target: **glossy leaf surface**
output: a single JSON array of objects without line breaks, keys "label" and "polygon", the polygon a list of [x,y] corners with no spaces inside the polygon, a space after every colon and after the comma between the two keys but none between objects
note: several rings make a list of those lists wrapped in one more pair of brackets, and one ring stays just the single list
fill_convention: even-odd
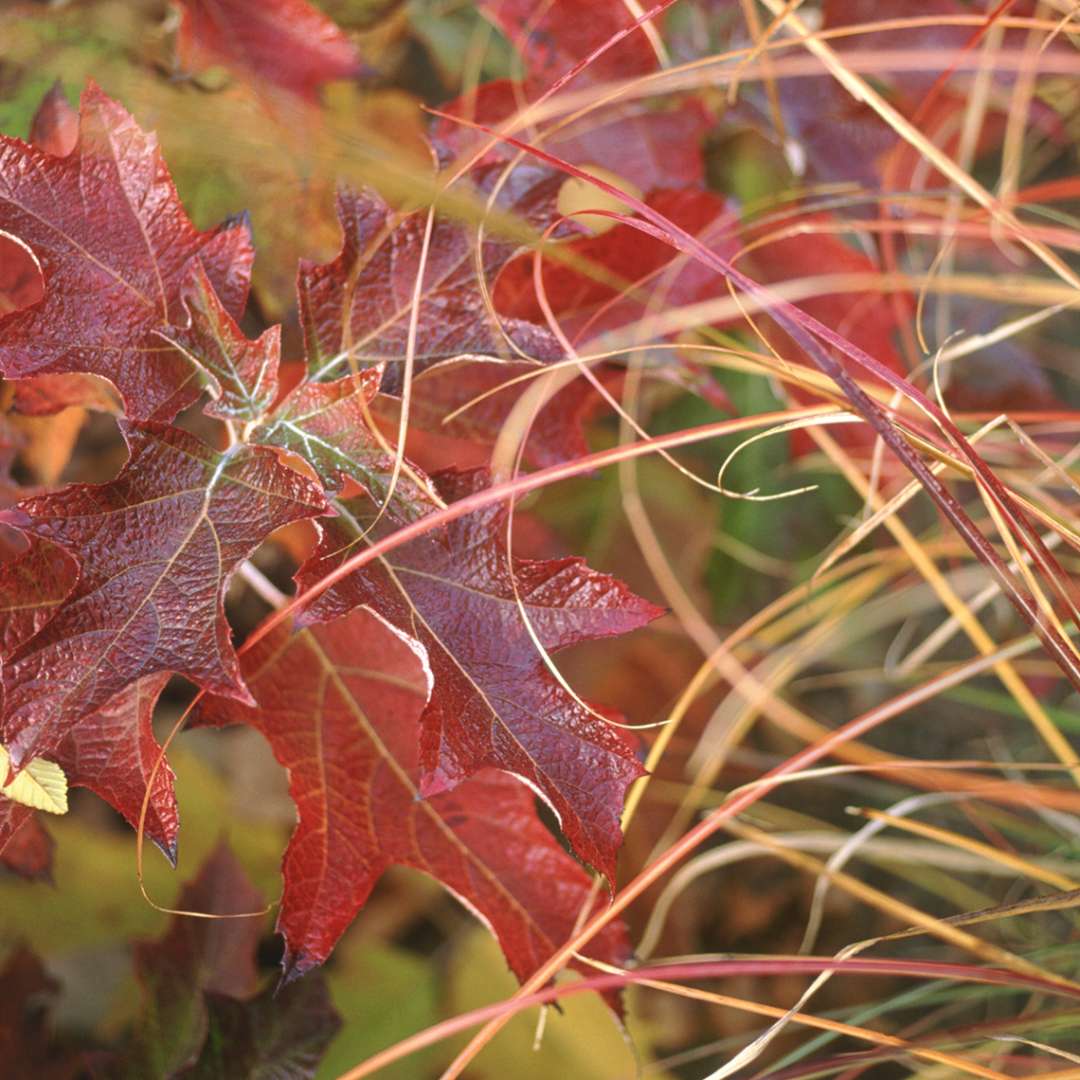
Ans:
[{"label": "glossy leaf surface", "polygon": [[180,291],[197,261],[201,262],[227,309],[239,315],[246,300],[252,254],[247,228],[235,223],[207,232],[197,232],[184,213],[153,136],[144,133],[122,107],[91,84],[82,97],[78,143],[70,155],[59,157],[8,136],[0,136],[0,230],[16,237],[32,250],[44,277],[44,299],[29,308],[0,317],[0,371],[9,378],[60,372],[91,372],[108,378],[122,394],[129,417],[168,419],[199,395],[202,379],[191,363],[151,332],[181,319]]},{"label": "glossy leaf surface", "polygon": [[4,733],[16,765],[57,745],[72,727],[141,677],[167,671],[183,674],[205,688],[246,698],[223,608],[224,589],[232,572],[275,529],[294,520],[322,513],[325,500],[315,484],[279,463],[272,451],[239,446],[221,454],[180,429],[152,424],[124,426],[131,457],[117,479],[102,486],[76,485],[24,501],[4,517],[28,534],[78,552],[82,570],[78,585],[42,630],[13,653],[3,670],[5,698]]},{"label": "glossy leaf surface", "polygon": [[[321,595],[307,617],[324,620],[368,603],[403,632],[418,638],[428,655],[435,683],[421,722],[422,795],[448,791],[481,769],[497,768],[523,778],[550,803],[576,853],[611,879],[621,838],[619,819],[627,787],[643,773],[626,735],[572,696],[550,673],[536,643],[548,651],[637,629],[663,613],[612,578],[589,569],[580,558],[533,562],[507,556],[505,511],[498,507],[464,517],[398,548]],[[356,504],[327,522],[321,546],[297,576],[301,589],[314,582],[355,551],[360,530],[370,523],[366,506]],[[484,472],[438,475],[438,490],[448,502],[463,497],[486,483]]]}]

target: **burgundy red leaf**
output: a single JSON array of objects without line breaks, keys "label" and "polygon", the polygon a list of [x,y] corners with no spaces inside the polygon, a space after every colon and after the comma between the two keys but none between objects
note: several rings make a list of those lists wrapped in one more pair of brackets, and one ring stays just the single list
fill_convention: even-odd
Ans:
[{"label": "burgundy red leaf", "polygon": [[[41,268],[29,247],[9,236],[0,233],[0,315],[31,306],[42,298],[44,290]],[[78,136],[78,114],[67,101],[59,81],[45,95],[32,121],[29,141],[40,149],[56,156],[65,156],[73,150]]]},{"label": "burgundy red leaf", "polygon": [[224,590],[232,573],[272,531],[294,520],[321,514],[326,505],[319,486],[279,462],[273,451],[239,445],[221,454],[184,431],[160,424],[123,425],[131,457],[115,481],[99,486],[76,484],[50,494],[27,499],[3,516],[28,534],[78,553],[82,574],[77,586],[38,634],[15,650],[2,670],[6,706],[2,733],[16,766],[57,746],[76,723],[101,708],[138,679],[164,671],[182,674],[211,691],[246,697],[223,608]]},{"label": "burgundy red leaf", "polygon": [[0,374],[13,378],[64,372],[89,372],[108,378],[122,394],[129,417],[169,419],[199,395],[202,379],[190,362],[152,332],[182,320],[181,289],[197,262],[201,263],[227,310],[238,315],[246,302],[252,253],[247,227],[233,223],[205,233],[196,231],[184,213],[153,136],[143,133],[122,107],[91,84],[82,97],[78,143],[71,153],[61,158],[8,136],[0,136],[0,230],[15,236],[33,251],[45,280],[41,302],[0,317]]},{"label": "burgundy red leaf", "polygon": [[0,317],[29,307],[38,302],[44,294],[44,289],[41,269],[31,250],[13,236],[0,232]]},{"label": "burgundy red leaf", "polygon": [[[421,720],[422,795],[448,791],[481,769],[499,768],[525,780],[553,806],[566,837],[580,857],[612,879],[621,835],[619,820],[627,787],[644,772],[623,732],[590,711],[552,676],[532,636],[548,651],[637,629],[663,613],[613,578],[593,571],[577,558],[548,561],[513,560],[507,553],[505,508],[497,507],[463,517],[400,547],[321,594],[306,619],[331,619],[359,605],[370,605],[404,633],[417,638],[428,654],[435,685]],[[297,576],[302,591],[357,551],[358,536],[371,524],[370,504],[353,503],[327,522],[319,548]],[[486,474],[478,471],[464,474],[443,473],[435,478],[438,490],[450,502],[486,484]],[[386,514],[370,535],[375,539],[396,526]]]},{"label": "burgundy red leaf", "polygon": [[[414,378],[410,399],[407,449],[411,459],[434,470],[450,463],[462,468],[485,466],[516,402],[545,369],[544,365],[522,361],[510,362],[478,357],[464,357],[440,362]],[[594,416],[609,407],[595,387],[580,377],[556,393],[535,417],[522,460],[530,467],[540,468],[574,459],[589,452],[584,427]],[[400,413],[399,400],[383,394],[371,403],[374,411],[383,424],[396,426]],[[615,368],[600,368],[595,372],[609,390],[617,391],[623,373]]]},{"label": "burgundy red leaf", "polygon": [[79,577],[78,564],[74,557],[57,545],[45,540],[32,540],[25,550],[13,558],[0,564],[0,656],[6,658],[52,619],[59,607],[72,591]]},{"label": "burgundy red leaf", "polygon": [[[85,787],[106,801],[137,829],[147,785],[160,752],[152,727],[153,710],[169,676],[161,672],[138,680],[94,713],[80,721],[68,732],[52,754],[52,758],[64,771],[70,785]],[[171,861],[175,863],[179,824],[179,817],[174,788],[174,774],[164,760],[157,771],[147,809],[145,832]]]},{"label": "burgundy red leaf", "polygon": [[[371,368],[329,383],[303,382],[291,392],[265,422],[251,433],[252,441],[289,450],[301,457],[316,471],[329,493],[338,494],[347,479],[355,480],[380,504],[390,495],[395,458],[386,439],[376,435],[371,408],[382,376],[379,368]],[[399,471],[394,489],[398,508],[413,507],[422,513],[439,503],[438,499],[424,476],[405,462]]]},{"label": "burgundy red leaf", "polygon": [[209,376],[213,401],[204,409],[208,415],[227,420],[255,421],[261,418],[277,396],[278,384],[277,377],[281,351],[281,327],[270,327],[255,341],[249,340],[220,301],[202,265],[197,265],[182,291],[182,300],[189,317],[187,324],[159,331],[160,336],[174,345]]},{"label": "burgundy red leaf", "polygon": [[[316,382],[338,377],[363,368],[389,363],[383,389],[398,390],[401,384],[401,362],[407,353],[410,317],[424,246],[426,212],[398,215],[374,192],[341,192],[338,205],[343,234],[343,249],[333,261],[321,266],[302,260],[298,285],[310,376]],[[512,357],[516,348],[537,359],[554,359],[561,351],[544,328],[516,319],[496,320],[485,303],[475,265],[476,230],[444,218],[436,218],[431,234],[420,293],[415,352],[416,372],[438,360],[469,352]],[[489,242],[483,248],[484,274],[492,278],[514,250],[509,244]]]},{"label": "burgundy red leaf", "polygon": [[[159,752],[151,724],[153,709],[168,676],[160,673],[137,681],[92,715],[73,726],[50,756],[63,770],[70,786],[84,786],[97,793],[136,827],[150,772]],[[0,604],[0,656],[7,657],[49,622],[72,591],[79,576],[76,562],[62,547],[34,537],[25,551],[0,566]],[[174,860],[179,823],[170,768],[163,763],[156,776],[146,822],[147,834]]]},{"label": "burgundy red leaf", "polygon": [[[438,879],[491,925],[515,974],[525,979],[568,937],[590,893],[589,878],[540,822],[529,790],[511,777],[488,770],[449,791],[423,798],[418,750],[418,720],[433,686],[423,647],[370,610],[361,608],[339,619],[296,632],[282,625],[265,636],[243,658],[244,674],[257,702],[252,708],[224,698],[203,701],[197,722],[219,725],[244,722],[262,731],[289,776],[290,790],[300,817],[284,859],[284,892],[277,927],[286,940],[285,972],[291,978],[322,963],[388,866],[406,864]],[[620,963],[628,953],[622,927],[612,926],[592,943],[597,957]]]}]

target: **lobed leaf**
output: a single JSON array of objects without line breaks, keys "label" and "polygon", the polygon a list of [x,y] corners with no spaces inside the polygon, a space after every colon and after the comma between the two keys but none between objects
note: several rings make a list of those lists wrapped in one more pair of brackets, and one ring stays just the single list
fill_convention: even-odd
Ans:
[{"label": "lobed leaf", "polygon": [[123,423],[131,456],[116,480],[101,486],[75,484],[51,494],[28,498],[3,516],[28,534],[78,553],[82,571],[79,582],[40,631],[13,651],[2,671],[6,707],[2,731],[16,766],[57,746],[73,727],[139,679],[164,671],[182,674],[209,690],[247,700],[223,607],[224,590],[232,573],[272,531],[292,521],[323,513],[326,503],[317,485],[280,463],[273,451],[238,445],[221,454],[186,432],[163,425]]},{"label": "lobed leaf", "polygon": [[[308,621],[331,619],[362,605],[370,605],[402,632],[418,639],[428,656],[435,684],[422,716],[420,742],[421,792],[425,797],[448,791],[482,769],[497,768],[523,779],[546,799],[559,817],[561,829],[577,854],[612,880],[621,836],[619,821],[627,787],[644,773],[625,734],[573,697],[547,668],[529,629],[545,650],[554,651],[582,641],[619,635],[642,626],[664,613],[613,578],[593,571],[579,558],[535,562],[511,557],[506,547],[506,510],[498,506],[464,517],[402,546],[326,591],[303,617]],[[396,526],[389,514],[372,528],[371,505],[358,502],[338,506],[339,516],[327,520],[320,546],[296,576],[301,591],[349,558],[365,535],[375,540]],[[436,475],[439,494],[451,502],[485,486],[488,475],[479,469],[473,473]]]},{"label": "lobed leaf", "polygon": [[[103,799],[125,818],[133,828],[137,828],[150,775],[160,754],[152,723],[155,706],[169,677],[165,672],[141,678],[123,690],[98,710],[75,724],[52,753],[71,786],[85,787]],[[179,828],[179,816],[174,788],[174,775],[167,763],[162,762],[155,777],[145,819],[145,831],[171,862],[175,863]]]},{"label": "lobed leaf", "polygon": [[167,328],[158,332],[159,336],[174,345],[209,376],[213,401],[203,410],[209,415],[225,420],[258,421],[276,398],[278,390],[277,376],[281,351],[281,327],[270,327],[254,343],[247,338],[219,299],[203,267],[199,263],[182,289],[182,303],[189,316],[187,325]]},{"label": "lobed leaf", "polygon": [[30,248],[44,275],[44,298],[31,306],[0,317],[0,373],[13,379],[62,372],[88,372],[108,378],[122,394],[129,417],[168,420],[199,396],[202,378],[192,364],[152,332],[181,320],[181,290],[197,261],[201,263],[227,310],[239,315],[246,300],[253,252],[245,225],[231,223],[209,232],[197,232],[185,215],[154,138],[144,133],[121,106],[91,83],[82,98],[78,142],[67,156],[57,156],[8,136],[0,136],[0,228]]},{"label": "lobed leaf", "polygon": [[[423,646],[368,608],[359,608],[342,617],[298,632],[281,625],[261,639],[243,658],[244,674],[257,703],[250,707],[222,697],[203,701],[196,718],[201,724],[245,723],[262,731],[289,776],[290,791],[300,818],[283,860],[284,891],[277,925],[286,942],[284,966],[287,980],[322,963],[389,865],[409,865],[436,878],[490,924],[518,978],[526,978],[566,939],[591,891],[588,877],[538,820],[530,791],[513,778],[489,770],[445,793],[423,796],[418,748],[418,720],[434,684]],[[596,940],[596,956],[618,963],[627,951],[622,929],[616,926]]]},{"label": "lobed leaf", "polygon": [[[382,375],[379,368],[371,368],[329,383],[304,382],[294,389],[267,420],[250,434],[254,442],[289,450],[301,457],[313,468],[330,494],[338,494],[347,479],[355,480],[380,504],[390,495],[395,459],[386,440],[376,436],[371,409]],[[396,506],[416,506],[420,512],[439,503],[427,480],[406,464],[396,481]]]},{"label": "lobed leaf", "polygon": [[[426,213],[395,214],[375,192],[354,193],[346,190],[339,193],[338,209],[343,235],[342,250],[332,262],[321,266],[302,259],[298,281],[301,317],[311,380],[324,381],[367,367],[389,364],[383,387],[394,392],[401,387],[400,361],[406,356],[413,299],[423,251]],[[538,326],[518,319],[494,320],[484,301],[475,266],[475,229],[438,217],[431,232],[419,301],[415,352],[416,372],[436,361],[468,352],[510,357],[517,349],[537,359],[553,359],[561,353],[550,333]],[[488,241],[482,249],[483,274],[490,279],[512,254],[513,245]]]},{"label": "lobed leaf", "polygon": [[[407,445],[410,458],[433,468],[446,467],[447,463],[466,468],[485,466],[516,402],[546,368],[542,364],[523,361],[501,361],[489,357],[464,356],[434,364],[414,379],[410,392]],[[579,377],[555,394],[534,419],[522,458],[529,467],[540,468],[581,457],[590,451],[584,430],[589,421],[608,406],[595,387]],[[400,416],[400,401],[383,394],[372,402],[373,412],[386,424],[396,425]],[[601,383],[614,392],[623,378],[621,371],[614,366],[593,369]]]},{"label": "lobed leaf", "polygon": [[[62,373],[19,380],[13,383],[12,412],[31,415],[50,415],[70,406],[81,406],[115,412],[119,410],[115,393],[106,381],[87,374]],[[17,241],[0,236],[0,313],[27,307],[40,301],[44,294],[44,283],[40,266],[30,250]],[[44,96],[31,122],[30,141],[34,146],[55,156],[65,157],[75,149],[79,132],[79,113],[70,105],[58,80]]]}]

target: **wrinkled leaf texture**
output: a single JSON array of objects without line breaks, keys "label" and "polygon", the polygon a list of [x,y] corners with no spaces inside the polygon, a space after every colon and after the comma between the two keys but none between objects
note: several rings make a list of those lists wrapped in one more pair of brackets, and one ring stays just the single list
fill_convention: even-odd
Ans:
[{"label": "wrinkled leaf texture", "polygon": [[[168,675],[151,675],[125,688],[104,706],[72,727],[52,752],[52,758],[63,770],[70,785],[88,787],[120,812],[131,824],[136,826],[150,773],[159,750],[151,727],[152,711]],[[0,567],[0,663],[47,623],[75,587],[79,574],[75,559],[56,544],[33,538],[26,550]],[[170,858],[174,860],[179,825],[171,770],[164,763],[157,774],[148,808],[147,833]]]},{"label": "wrinkled leaf texture", "polygon": [[[304,618],[311,620],[333,618],[366,603],[426,648],[435,686],[421,720],[421,793],[427,797],[450,789],[483,768],[498,768],[522,778],[551,804],[575,853],[613,880],[616,854],[621,840],[619,821],[627,787],[643,773],[627,735],[575,699],[550,673],[520,613],[524,610],[538,641],[549,651],[638,629],[663,613],[615,579],[592,570],[578,558],[544,561],[509,559],[506,547],[506,509],[496,507],[470,514],[399,547],[321,594]],[[319,548],[296,576],[301,591],[315,583],[356,550],[357,536],[370,522],[371,504],[358,499],[324,522]],[[482,469],[470,472],[438,474],[434,479],[440,494],[450,503],[486,486],[489,478]],[[377,537],[396,526],[387,514],[371,535]]]},{"label": "wrinkled leaf texture", "polygon": [[281,329],[278,325],[265,331],[256,342],[249,341],[219,299],[201,263],[194,268],[182,291],[182,300],[189,317],[187,325],[159,331],[160,336],[170,342],[209,375],[213,400],[204,410],[207,414],[223,420],[257,421],[277,397],[278,383],[277,378],[281,355]]},{"label": "wrinkled leaf texture", "polygon": [[[2,737],[16,766],[45,752],[135,823],[158,750],[149,720],[168,675],[182,673],[211,695],[199,712],[203,723],[247,722],[263,731],[289,774],[300,821],[285,857],[285,892],[279,921],[290,975],[323,962],[387,865],[422,868],[450,888],[493,927],[515,972],[524,979],[567,938],[592,892],[588,876],[538,819],[531,786],[554,807],[573,850],[612,879],[625,789],[642,773],[629,738],[573,698],[551,675],[519,615],[514,583],[543,648],[552,649],[641,627],[660,611],[576,559],[539,563],[507,558],[504,511],[477,514],[415,542],[324,597],[307,628],[275,631],[238,662],[223,611],[223,592],[234,569],[277,527],[327,511],[323,488],[282,463],[274,449],[239,444],[221,453],[167,422],[210,387],[209,415],[244,421],[252,440],[304,456],[331,495],[355,479],[379,500],[394,456],[369,425],[377,390],[397,391],[424,231],[424,213],[398,214],[373,193],[341,193],[342,252],[328,265],[302,264],[298,285],[309,377],[273,411],[281,340],[274,330],[251,342],[239,330],[253,252],[244,226],[197,233],[184,214],[153,138],[93,85],[83,95],[77,131],[59,96],[40,113],[42,149],[7,137],[0,141],[0,227],[31,261],[44,295],[22,292],[0,320],[0,370],[8,377],[62,377],[38,395],[41,412],[80,396],[85,375],[107,378],[123,397],[129,461],[114,481],[29,496],[2,517],[29,539],[27,552],[2,568],[26,603],[6,615],[4,629]],[[421,292],[416,371],[461,354],[518,359],[508,372],[562,355],[551,334],[531,320],[492,317],[477,278],[474,226],[436,218]],[[440,477],[438,495],[421,472],[405,467],[383,529],[490,482],[484,473]],[[523,168],[505,189],[503,204],[535,223],[549,219],[561,179],[549,170]],[[178,825],[170,771],[160,769],[151,796],[146,832],[172,857]],[[179,1048],[168,1067],[192,1066],[207,1016],[181,1003],[175,1025]],[[335,565],[357,539],[330,524],[319,554],[300,573],[301,587]],[[506,240],[485,241],[479,271],[489,284],[517,248]],[[596,940],[597,956],[621,964],[629,952],[618,924]],[[36,820],[9,815],[6,843]],[[575,412],[562,437],[568,445],[581,436]],[[224,1028],[244,1027],[223,1005]],[[498,174],[479,171],[479,190]],[[242,1038],[259,1044],[257,1023]],[[181,906],[207,907],[196,895]]]},{"label": "wrinkled leaf texture", "polygon": [[[390,496],[395,460],[388,443],[375,434],[371,409],[382,377],[382,368],[370,368],[356,374],[326,383],[304,381],[293,390],[266,421],[252,432],[252,441],[291,451],[305,460],[316,472],[329,494],[338,494],[350,478],[362,485],[366,491],[381,502]],[[393,488],[397,504],[426,509],[438,505],[438,499],[425,479],[407,464]]]},{"label": "wrinkled leaf texture", "polygon": [[[545,365],[527,361],[505,361],[483,356],[466,356],[447,360],[429,367],[414,379],[411,389],[406,448],[410,459],[435,472],[449,461],[462,468],[480,467],[489,463],[493,446],[503,433],[512,410],[521,395],[545,369]],[[541,468],[582,457],[590,450],[584,431],[589,421],[609,406],[590,382],[578,377],[554,395],[535,417],[524,448],[523,461],[528,467]],[[383,394],[372,401],[372,411],[383,428],[396,431],[400,415],[400,400]],[[592,369],[610,392],[616,391],[623,375],[616,366]]]},{"label": "wrinkled leaf texture", "polygon": [[[299,277],[300,310],[311,380],[322,381],[375,365],[388,364],[383,389],[400,391],[401,364],[406,356],[411,308],[423,249],[426,212],[396,215],[375,192],[339,192],[338,207],[344,242],[339,256],[324,266],[302,260]],[[547,331],[531,323],[510,319],[496,322],[485,305],[474,263],[476,228],[438,216],[432,229],[420,296],[414,370],[418,372],[433,362],[469,352],[500,356],[514,355],[514,347],[535,359],[555,359],[562,352]],[[488,241],[483,248],[483,271],[490,279],[515,250],[511,244]]]},{"label": "wrinkled leaf texture", "polygon": [[125,110],[91,83],[82,96],[78,141],[69,155],[58,156],[8,136],[0,136],[0,229],[30,247],[44,277],[44,294],[38,303],[0,317],[0,373],[11,378],[66,372],[87,372],[105,377],[121,392],[129,418],[168,420],[199,396],[202,378],[189,361],[152,332],[183,320],[181,291],[197,263],[201,263],[227,311],[239,316],[246,301],[253,254],[246,225],[228,224],[208,232],[198,232],[186,217],[153,136],[143,132]]},{"label": "wrinkled leaf texture", "polygon": [[223,609],[224,590],[232,573],[272,531],[291,521],[323,513],[326,501],[317,485],[279,463],[273,451],[239,445],[221,454],[185,431],[163,425],[123,423],[131,457],[115,481],[99,486],[79,484],[25,500],[3,517],[26,533],[76,553],[81,571],[77,585],[38,632],[13,650],[2,669],[5,706],[2,735],[16,766],[52,750],[79,721],[102,707],[138,679],[161,672],[181,673],[206,689],[247,699]]}]

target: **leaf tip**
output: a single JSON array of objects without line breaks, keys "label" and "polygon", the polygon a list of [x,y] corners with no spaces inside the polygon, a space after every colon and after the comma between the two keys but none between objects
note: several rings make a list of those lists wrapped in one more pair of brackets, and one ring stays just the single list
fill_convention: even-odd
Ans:
[{"label": "leaf tip", "polygon": [[647,600],[643,602],[646,623],[650,623],[664,617],[672,614],[674,609],[670,606],[664,606],[656,605]]},{"label": "leaf tip", "polygon": [[158,839],[154,838],[154,843],[159,849],[168,861],[173,870],[177,869],[178,861],[178,838],[174,837],[170,840]]},{"label": "leaf tip", "polygon": [[285,950],[281,962],[282,971],[274,992],[275,997],[291,984],[319,965],[319,961],[302,951],[294,951],[286,944]]},{"label": "leaf tip", "polygon": [[222,222],[218,230],[224,232],[234,229],[241,229],[245,231],[250,239],[253,235],[252,219],[249,210],[245,209],[229,215]]}]

